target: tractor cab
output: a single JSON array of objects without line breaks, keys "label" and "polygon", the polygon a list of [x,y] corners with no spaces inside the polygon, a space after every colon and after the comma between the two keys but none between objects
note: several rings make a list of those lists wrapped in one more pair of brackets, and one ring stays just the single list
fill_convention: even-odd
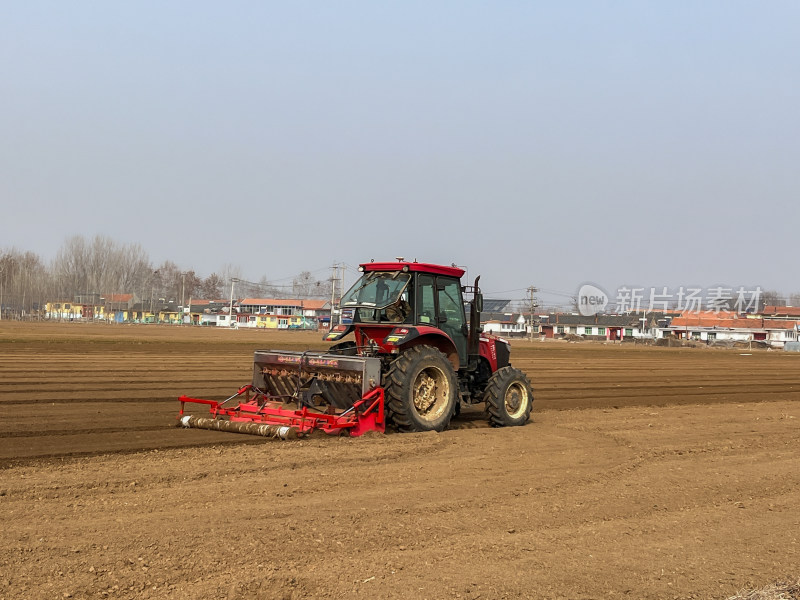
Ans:
[{"label": "tractor cab", "polygon": [[419,263],[398,262],[394,263],[367,263],[360,266],[363,275],[342,297],[340,304],[344,323],[335,327],[324,337],[328,341],[336,341],[356,329],[356,343],[360,348],[374,343],[381,352],[390,353],[409,343],[431,343],[451,358],[456,369],[468,365],[468,329],[460,280],[464,272],[461,268]]}]

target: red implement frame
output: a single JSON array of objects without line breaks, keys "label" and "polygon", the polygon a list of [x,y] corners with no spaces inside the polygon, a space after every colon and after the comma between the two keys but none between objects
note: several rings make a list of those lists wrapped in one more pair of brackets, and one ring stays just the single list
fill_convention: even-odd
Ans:
[{"label": "red implement frame", "polygon": [[[226,417],[233,422],[247,422],[296,428],[302,437],[316,430],[335,435],[346,433],[353,437],[359,436],[369,431],[385,432],[384,391],[382,387],[376,387],[369,391],[349,409],[339,413],[318,412],[305,406],[298,409],[287,408],[280,398],[269,396],[251,385],[246,385],[238,390],[236,394],[223,401],[218,401],[194,398],[185,395],[180,397],[181,407],[178,419],[184,416],[185,403],[208,404],[212,418]],[[227,402],[246,395],[236,406],[224,407]]]}]

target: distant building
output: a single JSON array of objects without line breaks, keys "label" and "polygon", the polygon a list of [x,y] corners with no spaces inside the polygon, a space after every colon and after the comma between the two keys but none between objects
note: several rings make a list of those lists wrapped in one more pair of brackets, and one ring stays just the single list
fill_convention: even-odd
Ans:
[{"label": "distant building", "polygon": [[660,315],[640,316],[636,314],[626,315],[599,315],[585,316],[577,314],[551,313],[539,316],[540,336],[547,339],[572,335],[595,339],[611,341],[621,341],[644,337],[651,337]]},{"label": "distant building", "polygon": [[766,305],[758,316],[771,319],[777,318],[778,319],[800,319],[800,307],[784,306],[778,306]]},{"label": "distant building", "polygon": [[524,314],[516,313],[489,313],[483,312],[481,315],[481,324],[485,332],[502,336],[515,337],[520,337],[528,334],[528,321]]},{"label": "distant building", "polygon": [[681,338],[708,342],[763,342],[774,347],[783,347],[786,342],[797,341],[800,322],[796,319],[778,318],[786,315],[785,310],[793,307],[767,307],[780,309],[779,313],[769,312],[775,316],[753,315],[741,315],[728,311],[718,311],[687,312],[673,319],[668,327],[661,328],[662,335],[673,335]]},{"label": "distant building", "polygon": [[277,329],[318,329],[324,321],[329,320],[331,311],[330,301],[315,299],[281,299],[259,298],[246,298],[238,301],[238,308],[235,314],[237,326],[242,327]]}]

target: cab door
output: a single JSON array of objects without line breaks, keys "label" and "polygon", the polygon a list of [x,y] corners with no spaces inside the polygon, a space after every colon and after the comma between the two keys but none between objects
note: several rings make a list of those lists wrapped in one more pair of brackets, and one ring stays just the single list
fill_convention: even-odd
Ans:
[{"label": "cab door", "polygon": [[454,342],[459,356],[459,362],[462,367],[466,366],[468,362],[467,349],[467,331],[461,288],[459,280],[443,276],[435,277],[429,274],[421,273],[417,276],[416,297],[416,322],[421,325],[430,325],[438,328],[448,335]]},{"label": "cab door", "polygon": [[459,356],[459,361],[462,368],[468,364],[467,346],[467,329],[463,302],[460,281],[455,279],[444,277],[437,277],[437,298],[438,302],[437,313],[437,319],[438,327],[448,334],[455,343]]}]

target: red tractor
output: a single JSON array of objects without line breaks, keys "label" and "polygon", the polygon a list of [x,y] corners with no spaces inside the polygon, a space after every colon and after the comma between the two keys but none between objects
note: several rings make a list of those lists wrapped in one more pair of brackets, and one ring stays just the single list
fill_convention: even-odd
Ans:
[{"label": "red tractor", "polygon": [[[502,338],[482,333],[479,319],[483,301],[476,278],[474,286],[461,286],[462,268],[398,260],[394,262],[371,262],[360,265],[361,277],[341,298],[341,323],[333,327],[323,338],[335,344],[326,352],[256,351],[253,382],[223,402],[181,397],[181,423],[185,426],[285,437],[306,434],[313,430],[358,435],[370,430],[383,431],[387,421],[403,432],[443,431],[464,404],[485,403],[488,421],[494,427],[524,425],[529,419],[534,399],[529,380],[522,371],[509,365],[510,345]],[[197,402],[210,405],[213,419],[200,419],[183,415],[186,402]],[[468,322],[463,294],[470,294]],[[340,341],[352,333],[355,339]],[[255,423],[263,431],[252,431]]]},{"label": "red tractor", "polygon": [[[324,337],[328,341],[336,341],[353,332],[356,340],[335,345],[330,351],[356,355],[381,357],[382,363],[382,384],[385,390],[388,416],[401,431],[444,430],[462,405],[485,402],[490,423],[495,426],[521,425],[529,420],[533,399],[530,384],[525,374],[509,365],[510,346],[504,339],[480,333],[479,317],[483,304],[477,278],[472,288],[462,287],[460,279],[465,272],[460,268],[398,260],[394,262],[362,264],[359,269],[364,274],[341,298],[342,324],[336,326]],[[465,314],[463,292],[472,293],[468,324]]]}]

